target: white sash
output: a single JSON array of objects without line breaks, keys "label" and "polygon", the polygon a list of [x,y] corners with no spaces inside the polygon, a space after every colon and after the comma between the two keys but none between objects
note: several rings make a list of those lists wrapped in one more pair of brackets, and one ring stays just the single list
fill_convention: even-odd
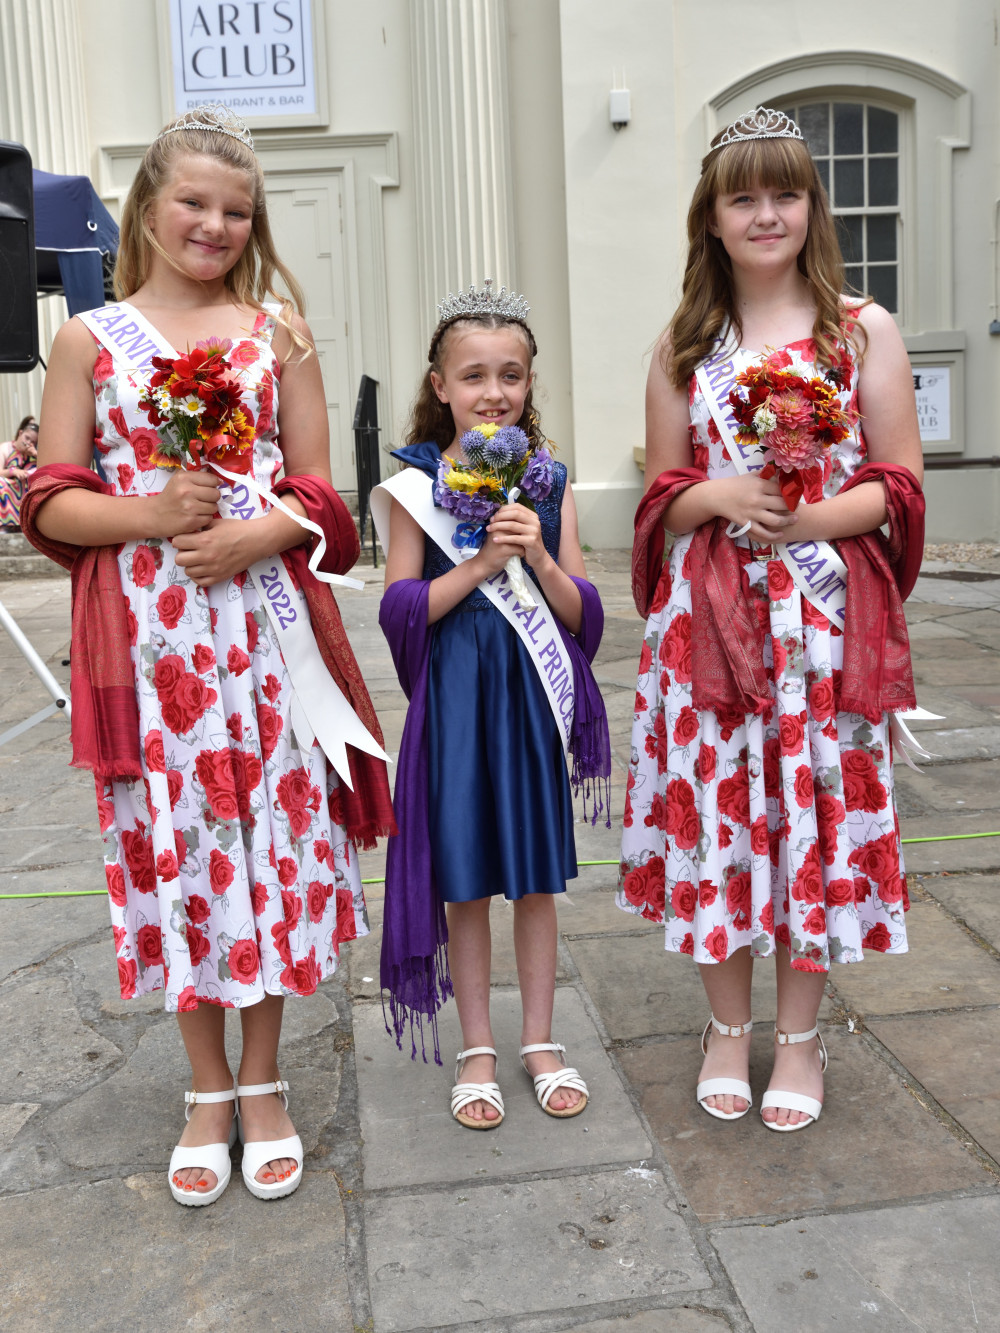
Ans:
[{"label": "white sash", "polygon": [[[575,683],[573,667],[565,648],[555,616],[544,601],[529,608],[520,608],[505,569],[477,585],[518,634],[526,649],[541,682],[566,752],[569,748],[575,702]],[[397,500],[447,556],[454,550],[461,560],[460,548],[452,541],[460,524],[453,516],[433,503],[431,479],[417,467],[407,467],[372,490],[370,502],[372,515],[384,552],[389,553],[391,499]]]},{"label": "white sash", "polygon": [[[277,637],[292,687],[291,718],[300,749],[308,750],[317,738],[340,779],[353,791],[346,749],[347,744],[385,760],[390,758],[366,728],[325,666],[310,621],[302,614],[284,561],[277,556],[254,563],[248,572]],[[83,313],[79,317],[112,353],[119,371],[148,370],[153,354],[172,358],[178,354],[136,308],[123,303]],[[266,501],[321,538],[309,560],[309,568],[320,581],[359,589],[365,587],[361,581],[321,572],[317,567],[326,549],[326,536],[318,525],[299,515],[251,476],[232,473],[216,463],[210,466],[232,486],[231,494],[220,499],[221,516],[248,519],[263,515]]]},{"label": "white sash", "polygon": [[[845,621],[847,577],[847,568],[831,544],[825,541],[792,541],[773,544],[800,591],[816,607],[842,629]],[[762,469],[764,460],[739,445],[735,429],[736,423],[728,398],[737,374],[736,353],[728,338],[721,338],[709,358],[696,368],[696,379],[730,458],[739,473],[744,475]]]}]

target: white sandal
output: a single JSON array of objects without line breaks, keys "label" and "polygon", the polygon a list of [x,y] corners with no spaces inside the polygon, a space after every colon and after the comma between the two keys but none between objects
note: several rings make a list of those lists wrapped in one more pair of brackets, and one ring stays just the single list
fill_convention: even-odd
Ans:
[{"label": "white sandal", "polygon": [[[778,1132],[792,1132],[803,1129],[814,1123],[820,1116],[823,1103],[813,1098],[792,1092],[768,1090],[762,1098],[761,1111],[771,1108],[793,1110],[808,1115],[810,1119],[784,1124],[768,1121],[763,1122],[768,1129]],[[827,1051],[818,1027],[814,1027],[806,1033],[789,1034],[775,1028],[775,1040],[780,1045],[798,1044],[816,1037],[818,1041],[821,1071],[825,1073],[828,1062]]]},{"label": "white sandal", "polygon": [[[215,1202],[227,1188],[231,1177],[230,1151],[237,1136],[238,1112],[233,1118],[227,1144],[222,1142],[192,1147],[178,1145],[173,1149],[168,1170],[168,1181],[171,1193],[177,1203],[187,1206],[204,1206]],[[214,1173],[218,1183],[210,1190],[201,1192],[192,1187],[183,1189],[175,1184],[174,1175],[178,1171],[196,1167]],[[235,1100],[235,1087],[226,1091],[205,1093],[185,1091],[185,1122],[190,1120],[192,1107],[198,1104],[220,1103]]]},{"label": "white sandal", "polygon": [[[702,1109],[715,1118],[728,1121],[739,1119],[746,1115],[752,1104],[751,1089],[749,1083],[729,1077],[718,1077],[699,1082],[696,1087],[696,1098]],[[754,1026],[752,1020],[738,1025],[727,1025],[719,1022],[712,1013],[706,1025],[701,1038],[701,1048],[704,1055],[708,1054],[708,1032],[713,1029],[723,1036],[739,1038],[749,1034]],[[744,1110],[727,1113],[716,1107],[709,1106],[704,1102],[708,1096],[734,1095],[747,1101],[747,1106]]]},{"label": "white sandal", "polygon": [[[496,1128],[501,1124],[505,1113],[504,1105],[499,1086],[496,1081],[483,1083],[459,1082],[459,1066],[469,1057],[475,1055],[492,1055],[498,1067],[497,1051],[493,1047],[480,1046],[460,1051],[456,1057],[455,1072],[456,1081],[451,1094],[451,1114],[458,1123],[471,1129],[483,1130]],[[477,1101],[482,1101],[493,1107],[499,1113],[495,1119],[474,1119],[464,1113],[465,1108]]]},{"label": "white sandal", "polygon": [[[589,1095],[587,1086],[577,1069],[565,1065],[565,1047],[561,1044],[549,1042],[529,1044],[519,1047],[522,1066],[532,1079],[537,1100],[541,1109],[554,1118],[571,1118],[581,1113],[588,1105]],[[553,1072],[532,1076],[524,1061],[524,1055],[544,1051],[560,1052],[563,1067]],[[560,1086],[581,1093],[581,1098],[574,1106],[558,1110],[550,1108],[549,1102],[552,1095]]]},{"label": "white sandal", "polygon": [[[266,1200],[287,1196],[297,1190],[302,1178],[304,1153],[300,1137],[296,1134],[279,1140],[245,1142],[243,1124],[241,1119],[239,1125],[239,1138],[244,1147],[242,1165],[243,1182],[255,1197]],[[236,1097],[278,1094],[286,1111],[288,1107],[288,1081],[277,1079],[272,1082],[254,1085],[237,1085]],[[256,1174],[265,1164],[280,1158],[293,1158],[298,1164],[287,1178],[267,1183],[256,1180]]]}]

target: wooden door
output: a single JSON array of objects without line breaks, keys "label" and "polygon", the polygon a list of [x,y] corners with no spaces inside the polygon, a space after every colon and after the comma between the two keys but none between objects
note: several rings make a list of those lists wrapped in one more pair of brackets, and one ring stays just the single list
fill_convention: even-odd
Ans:
[{"label": "wooden door", "polygon": [[333,485],[339,490],[356,490],[352,425],[356,386],[351,386],[351,358],[343,220],[343,179],[340,172],[290,173],[268,171],[267,178],[268,212],[277,252],[302,287],[306,301],[306,317],[315,339],[325,386],[330,433],[330,453]]}]

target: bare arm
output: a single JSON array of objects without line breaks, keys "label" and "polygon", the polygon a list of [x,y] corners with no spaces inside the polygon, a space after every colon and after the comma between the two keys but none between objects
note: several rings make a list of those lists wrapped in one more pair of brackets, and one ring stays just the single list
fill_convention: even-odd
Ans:
[{"label": "bare arm", "polygon": [[[797,520],[788,510],[775,479],[764,481],[752,474],[707,480],[689,487],[676,498],[666,511],[664,524],[668,531],[678,535],[686,533],[719,516],[742,525],[750,519],[749,535],[762,544],[782,539],[785,530]],[[663,368],[664,349],[669,360],[670,345],[667,333],[655,349],[648,376],[646,394],[646,463],[645,486],[647,490],[664,470],[693,466],[693,455],[690,434],[690,415],[687,391],[674,386]]]}]

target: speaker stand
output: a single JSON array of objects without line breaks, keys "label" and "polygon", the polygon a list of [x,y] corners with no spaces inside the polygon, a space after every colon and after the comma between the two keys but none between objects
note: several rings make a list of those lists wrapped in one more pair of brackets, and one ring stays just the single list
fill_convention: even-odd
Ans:
[{"label": "speaker stand", "polygon": [[65,691],[49,670],[40,656],[1,601],[0,602],[0,622],[53,699],[53,703],[39,711],[29,718],[0,734],[0,747],[57,712],[62,712],[69,721],[71,714],[70,700]]}]

